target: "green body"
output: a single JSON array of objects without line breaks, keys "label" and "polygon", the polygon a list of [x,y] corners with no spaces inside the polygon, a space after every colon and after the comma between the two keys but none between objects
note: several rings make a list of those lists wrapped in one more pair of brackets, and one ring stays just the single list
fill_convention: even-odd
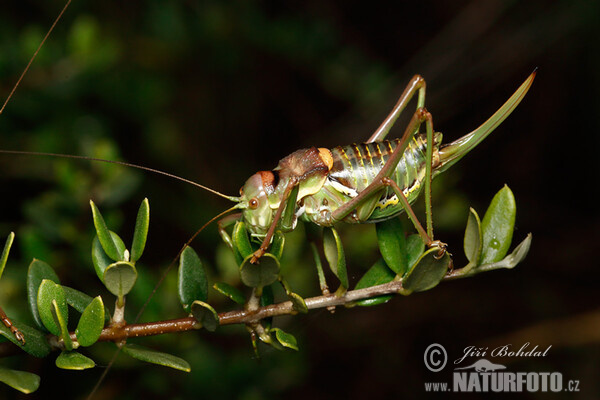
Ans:
[{"label": "green body", "polygon": [[[358,223],[378,222],[395,216],[407,210],[416,199],[423,187],[427,188],[434,176],[446,170],[474,148],[494,130],[516,107],[526,94],[535,77],[535,71],[500,108],[487,121],[470,133],[446,145],[441,145],[442,134],[433,132],[431,116],[423,107],[425,84],[420,76],[414,76],[391,113],[366,143],[358,145],[340,146],[330,150],[313,148],[299,150],[282,159],[273,171],[261,171],[251,176],[240,191],[241,197],[231,199],[240,203],[235,208],[243,210],[242,214],[252,236],[265,238],[261,249],[265,251],[275,228],[285,232],[294,229],[298,218],[322,226],[331,226],[337,222]],[[415,93],[418,93],[418,107],[402,139],[384,140],[395,120]],[[427,121],[427,135],[418,133],[421,123]],[[427,226],[428,233],[432,231],[430,210]],[[426,210],[430,209],[430,198],[426,195]],[[401,191],[407,199],[397,198]],[[414,214],[410,214],[411,219],[415,219]],[[394,182],[398,187],[392,188]]]},{"label": "green body", "polygon": [[[398,144],[400,139],[397,140],[339,146],[331,150],[333,165],[320,189],[314,194],[298,200],[298,209],[303,211],[297,217],[323,226],[331,226],[335,221],[331,217],[332,212],[356,196],[373,182],[378,173],[383,167]],[[426,140],[424,134],[413,138],[409,144],[391,177],[403,190],[404,194],[410,203],[416,200],[423,186],[425,175],[426,149]],[[376,222],[390,218],[402,213],[404,209],[397,196],[392,189],[388,187],[382,191],[380,195],[373,197],[377,200],[369,203],[346,216],[342,221],[348,223],[359,223]],[[439,149],[441,134],[437,133],[434,140],[434,154]]]}]

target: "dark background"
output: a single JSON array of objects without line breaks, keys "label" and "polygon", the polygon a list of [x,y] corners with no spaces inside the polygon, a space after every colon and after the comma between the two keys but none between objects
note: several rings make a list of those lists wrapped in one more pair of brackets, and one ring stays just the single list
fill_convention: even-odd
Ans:
[{"label": "dark background", "polygon": [[[172,172],[232,195],[257,170],[273,168],[279,159],[297,149],[309,146],[329,147],[365,140],[385,117],[413,73],[423,74],[427,82],[427,106],[434,116],[434,126],[450,141],[474,129],[500,106],[536,67],[539,71],[533,87],[516,111],[470,155],[437,180],[433,190],[436,236],[449,243],[457,265],[463,266],[462,237],[469,205],[483,214],[494,193],[507,183],[514,192],[518,208],[514,243],[533,232],[533,244],[527,259],[513,271],[497,271],[454,282],[373,308],[312,312],[306,316],[278,319],[276,323],[299,339],[300,353],[263,349],[261,361],[255,360],[243,327],[149,339],[137,342],[179,355],[192,363],[190,375],[121,358],[97,393],[97,399],[170,398],[425,398],[424,382],[449,381],[451,372],[430,373],[423,364],[423,352],[432,342],[444,345],[453,361],[468,346],[494,347],[502,344],[552,346],[546,358],[496,360],[512,371],[560,371],[566,380],[580,380],[580,392],[555,394],[553,398],[597,398],[600,393],[600,311],[598,303],[598,219],[594,194],[600,84],[599,5],[591,1],[486,1],[438,2],[218,2],[214,1],[74,2],[55,29],[0,119],[0,147],[4,149],[55,152],[122,160]],[[131,320],[159,276],[188,237],[208,219],[229,206],[225,200],[164,177],[110,165],[42,157],[0,156],[0,237],[16,231],[16,243],[0,286],[0,303],[10,315],[27,320],[25,284],[27,266],[33,256],[48,262],[57,270],[63,283],[111,300],[95,277],[89,256],[92,228],[88,199],[96,200],[112,228],[129,239],[139,201],[148,196],[151,207],[150,239],[139,269],[141,279],[128,301]],[[47,1],[4,1],[0,15],[0,97],[4,100],[63,3]],[[1,364],[41,374],[41,390],[27,398],[41,398],[60,393],[67,398],[85,398],[103,369],[80,372],[58,371],[50,358],[12,357]],[[293,287],[304,296],[317,295],[316,274],[301,233],[289,236],[283,270]],[[342,229],[353,283],[377,258],[373,226]],[[213,225],[193,243],[215,280],[236,281],[237,275]],[[180,317],[174,271],[142,318],[147,321]],[[106,343],[86,353],[105,367],[113,352]],[[210,300],[220,311],[232,306],[213,292]],[[3,385],[0,398],[20,397]],[[548,398],[545,393],[525,393],[522,398]],[[406,118],[392,134],[399,135]]]}]

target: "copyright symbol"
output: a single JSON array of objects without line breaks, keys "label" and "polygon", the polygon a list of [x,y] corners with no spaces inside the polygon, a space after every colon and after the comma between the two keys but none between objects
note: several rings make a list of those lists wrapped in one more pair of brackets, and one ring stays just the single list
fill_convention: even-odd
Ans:
[{"label": "copyright symbol", "polygon": [[447,354],[445,349],[441,344],[434,343],[427,347],[424,353],[424,361],[425,365],[430,371],[434,372],[438,372],[444,368],[446,364],[447,360]]}]

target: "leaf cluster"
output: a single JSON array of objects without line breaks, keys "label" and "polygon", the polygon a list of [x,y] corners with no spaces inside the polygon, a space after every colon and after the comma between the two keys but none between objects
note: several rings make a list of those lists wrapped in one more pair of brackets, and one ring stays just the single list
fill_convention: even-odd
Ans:
[{"label": "leaf cluster", "polygon": [[[512,268],[525,258],[531,242],[531,234],[509,254],[516,216],[516,204],[512,193],[506,185],[495,195],[482,220],[473,208],[469,212],[463,245],[468,264],[462,268],[455,269],[449,252],[440,253],[437,247],[428,248],[419,236],[408,233],[398,217],[375,224],[381,256],[352,288],[348,278],[345,253],[340,236],[335,228],[307,229],[307,235],[313,251],[324,299],[338,299],[336,304],[370,306],[387,302],[396,294],[406,295],[431,289],[445,279],[456,279],[499,268]],[[95,297],[63,285],[50,265],[35,258],[29,266],[27,277],[28,302],[35,326],[30,326],[15,320],[12,324],[25,336],[22,344],[8,327],[0,324],[0,334],[33,357],[47,357],[52,350],[61,349],[55,364],[61,369],[80,370],[93,368],[96,362],[80,352],[82,348],[93,346],[105,333],[124,329],[127,323],[124,319],[125,299],[135,285],[138,275],[136,263],[144,252],[149,224],[149,202],[144,198],[139,208],[130,249],[118,234],[109,230],[101,213],[94,203],[90,202],[96,234],[92,244],[92,263],[99,279],[116,299],[112,317],[101,296]],[[214,282],[213,288],[249,313],[288,303],[292,314],[309,312],[306,300],[294,291],[281,274],[281,259],[285,245],[285,236],[277,230],[268,251],[256,262],[251,262],[261,243],[250,235],[244,221],[235,221],[230,236],[222,231],[238,265],[241,282],[247,287],[246,291],[223,282]],[[183,310],[194,320],[194,329],[216,330],[221,323],[219,313],[208,303],[209,289],[208,275],[198,254],[187,245],[179,256],[178,293]],[[245,322],[257,354],[259,341],[280,350],[289,349],[298,350],[297,340],[293,335],[273,326],[272,315]],[[190,372],[190,365],[181,358],[121,340],[112,340],[126,354],[139,360]],[[36,390],[41,380],[35,374],[0,367],[0,380],[25,394]],[[399,284],[394,292],[345,301],[351,292],[380,287],[391,282]],[[329,293],[316,244],[322,244],[324,255],[330,270],[340,283],[334,294]],[[4,269],[14,237],[11,232],[0,258],[0,278]],[[70,321],[75,330],[69,331],[69,306],[79,314],[78,321]],[[276,285],[281,286],[285,299],[276,299]]]}]

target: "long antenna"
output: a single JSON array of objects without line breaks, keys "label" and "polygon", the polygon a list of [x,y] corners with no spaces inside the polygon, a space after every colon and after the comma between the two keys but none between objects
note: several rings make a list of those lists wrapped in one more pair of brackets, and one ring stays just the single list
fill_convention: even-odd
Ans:
[{"label": "long antenna", "polygon": [[120,165],[139,169],[166,176],[178,180],[182,181],[210,192],[221,197],[234,202],[239,202],[241,198],[234,196],[227,196],[215,190],[195,182],[170,173],[136,164],[121,161],[109,160],[91,157],[65,154],[42,152],[36,152],[12,150],[4,150],[0,149],[0,154],[25,155],[45,156],[62,158],[83,160],[101,162]]},{"label": "long antenna", "polygon": [[29,61],[26,67],[20,76],[4,103],[0,109],[0,116],[19,85],[21,81],[27,72],[37,55],[40,50],[59,21],[71,2],[71,0],[68,0],[67,2],[55,20],[46,34],[42,40],[40,44]]},{"label": "long antenna", "polygon": [[[225,195],[217,191],[187,179],[159,170],[130,163],[117,161],[107,160],[83,156],[70,155],[50,153],[40,152],[34,152],[7,150],[0,150],[0,153],[6,154],[48,156],[63,158],[77,159],[117,164],[144,170],[179,180],[208,191],[219,196],[234,202],[238,202],[241,200],[238,197]],[[23,71],[0,109],[0,116],[23,79],[41,49],[57,24],[73,0],[68,0],[42,40]]]}]

